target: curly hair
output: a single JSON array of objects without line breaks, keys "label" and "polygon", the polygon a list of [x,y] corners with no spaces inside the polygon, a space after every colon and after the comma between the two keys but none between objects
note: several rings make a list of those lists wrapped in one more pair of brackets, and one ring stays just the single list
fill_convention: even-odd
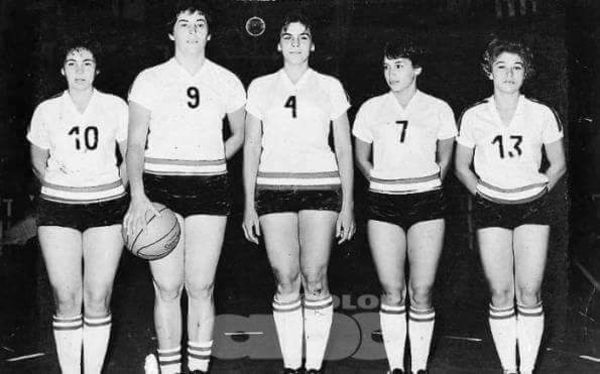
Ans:
[{"label": "curly hair", "polygon": [[533,55],[530,49],[522,41],[505,39],[496,38],[490,41],[482,57],[483,61],[481,65],[483,71],[486,76],[491,75],[493,64],[501,53],[509,53],[517,55],[522,59],[524,65],[525,79],[532,77],[535,73],[535,69],[533,63]]},{"label": "curly hair", "polygon": [[58,44],[56,61],[57,61],[61,67],[65,64],[66,58],[71,52],[82,49],[88,51],[93,55],[97,70],[99,65],[103,51],[102,45],[94,35],[90,32],[74,32],[61,38]]}]

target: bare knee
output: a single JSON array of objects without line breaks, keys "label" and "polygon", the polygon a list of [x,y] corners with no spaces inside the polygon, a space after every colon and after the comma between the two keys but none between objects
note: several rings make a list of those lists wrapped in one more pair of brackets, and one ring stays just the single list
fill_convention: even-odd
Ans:
[{"label": "bare knee", "polygon": [[540,289],[536,288],[535,289],[526,287],[518,287],[516,296],[518,304],[524,306],[533,306],[538,305],[541,301],[541,293]]},{"label": "bare knee", "polygon": [[105,316],[109,314],[111,293],[110,291],[104,291],[106,290],[98,291],[86,290],[84,293],[84,306],[85,312],[87,316]]},{"label": "bare knee", "polygon": [[404,284],[387,284],[383,283],[382,286],[381,303],[387,305],[391,306],[404,305],[405,303],[405,298],[406,292]]},{"label": "bare knee", "polygon": [[299,297],[300,293],[300,288],[301,284],[300,275],[299,271],[291,271],[285,272],[275,269],[273,269],[274,274],[276,279],[277,285],[276,297],[281,301],[291,301],[295,300]]},{"label": "bare knee", "polygon": [[196,283],[186,282],[186,287],[185,285],[187,296],[191,299],[199,301],[207,301],[212,300],[213,296],[214,288],[214,282],[200,282]]},{"label": "bare knee", "polygon": [[432,285],[418,285],[412,284],[409,286],[409,290],[411,305],[419,309],[430,308],[432,303],[432,293],[433,289]]},{"label": "bare knee", "polygon": [[316,271],[303,272],[305,298],[310,299],[320,299],[329,296],[329,291],[327,281],[327,277],[326,268],[315,270]]},{"label": "bare knee", "polygon": [[80,293],[76,292],[59,292],[55,290],[55,300],[56,316],[69,316],[80,315],[82,308],[82,297]]},{"label": "bare knee", "polygon": [[507,287],[500,287],[496,288],[491,288],[491,303],[496,307],[506,307],[514,305],[514,292],[511,288]]},{"label": "bare knee", "polygon": [[154,285],[157,301],[168,302],[168,303],[173,302],[177,302],[180,300],[183,289],[183,284],[175,285],[158,285],[155,283]]}]

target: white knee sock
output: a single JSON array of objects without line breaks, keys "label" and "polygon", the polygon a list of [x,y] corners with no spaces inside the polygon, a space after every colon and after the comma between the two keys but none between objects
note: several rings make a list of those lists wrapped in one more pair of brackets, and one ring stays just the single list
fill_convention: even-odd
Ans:
[{"label": "white knee sock", "polygon": [[409,309],[408,336],[410,341],[411,361],[411,370],[415,372],[419,370],[426,370],[433,333],[435,318],[435,312],[433,308],[423,310],[414,308],[411,306]]},{"label": "white knee sock", "polygon": [[380,324],[384,345],[391,372],[395,369],[400,369],[404,370],[404,355],[407,331],[406,309],[404,305],[395,306],[387,305],[382,303],[380,311]]},{"label": "white knee sock", "polygon": [[108,316],[98,318],[92,317],[84,317],[83,334],[83,342],[84,374],[100,374],[102,369],[108,346],[112,321],[110,313]]},{"label": "white knee sock", "polygon": [[181,372],[181,347],[179,346],[174,348],[168,349],[158,349],[158,358],[160,370],[161,374],[177,374]]},{"label": "white knee sock", "polygon": [[539,349],[544,328],[544,315],[542,303],[532,306],[528,306],[518,305],[517,329],[518,345],[520,361],[520,370],[523,374],[533,372],[534,367],[536,362]]},{"label": "white knee sock", "polygon": [[280,347],[283,359],[284,367],[291,369],[299,369],[302,365],[302,351],[304,327],[303,322],[302,307],[300,298],[290,302],[279,302],[275,296],[272,303],[273,311],[273,315]]},{"label": "white knee sock", "polygon": [[517,332],[517,323],[514,306],[510,306],[505,308],[497,308],[490,304],[489,309],[489,320],[490,328],[494,342],[502,367],[505,372],[512,372],[516,373],[516,354]]},{"label": "white knee sock", "polygon": [[81,360],[83,336],[83,326],[82,315],[68,318],[53,317],[53,332],[55,340],[58,359],[62,374],[81,374]]},{"label": "white knee sock", "polygon": [[196,370],[207,371],[209,365],[212,349],[213,341],[203,342],[196,342],[188,341],[187,351],[188,363],[188,367],[190,371]]},{"label": "white knee sock", "polygon": [[306,370],[314,369],[318,370],[321,369],[322,363],[326,350],[332,323],[333,311],[333,298],[330,296],[320,300],[304,300],[304,323],[306,350]]}]

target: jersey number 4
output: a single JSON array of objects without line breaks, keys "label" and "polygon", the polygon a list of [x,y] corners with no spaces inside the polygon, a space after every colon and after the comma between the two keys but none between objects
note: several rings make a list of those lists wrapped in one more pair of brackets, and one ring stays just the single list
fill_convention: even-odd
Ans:
[{"label": "jersey number 4", "polygon": [[193,109],[198,107],[200,103],[200,96],[199,91],[197,87],[189,87],[187,90],[187,95],[190,100],[187,103],[188,107],[192,108]]},{"label": "jersey number 4", "polygon": [[297,113],[296,96],[292,95],[287,100],[284,105],[284,108],[290,108],[292,112],[292,118],[297,118]]},{"label": "jersey number 4", "polygon": [[[87,126],[83,132],[83,142],[87,150],[96,150],[98,143],[98,128],[94,126]],[[82,141],[80,134],[80,126],[75,126],[68,131],[68,135],[75,137],[75,148],[80,151],[81,147]]]},{"label": "jersey number 4", "polygon": [[[511,135],[510,138],[513,142],[513,150],[508,150],[508,155],[510,158],[522,155],[522,150],[520,147],[524,136],[518,135]],[[497,143],[499,152],[500,158],[505,159],[505,151],[503,142],[503,138],[501,135],[497,135],[492,141],[491,144]]]},{"label": "jersey number 4", "polygon": [[396,121],[396,125],[397,124],[402,126],[401,132],[399,138],[399,143],[404,143],[404,142],[406,135],[408,125],[408,121],[407,120],[404,120],[400,121]]}]

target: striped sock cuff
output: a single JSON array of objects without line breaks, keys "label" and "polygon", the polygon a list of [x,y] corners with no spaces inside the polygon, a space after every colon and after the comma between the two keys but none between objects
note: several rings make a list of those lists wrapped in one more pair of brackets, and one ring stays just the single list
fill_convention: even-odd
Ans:
[{"label": "striped sock cuff", "polygon": [[406,307],[403,303],[403,305],[390,305],[384,304],[382,303],[380,307],[380,313],[383,314],[405,314],[406,312]]},{"label": "striped sock cuff", "polygon": [[188,341],[187,352],[188,357],[198,360],[209,360],[212,352],[213,341],[205,342],[196,342]]},{"label": "striped sock cuff", "polygon": [[86,315],[83,319],[83,324],[87,327],[98,327],[107,326],[111,325],[112,321],[112,316],[113,315],[109,314],[107,316],[103,317],[88,317]]},{"label": "striped sock cuff", "polygon": [[301,303],[301,299],[299,298],[295,300],[291,301],[282,302],[282,301],[277,300],[277,297],[274,297],[272,304],[273,310],[275,312],[292,312],[300,309],[302,304]]},{"label": "striped sock cuff", "polygon": [[543,305],[541,302],[537,304],[532,306],[526,306],[518,304],[517,307],[518,312],[519,316],[526,317],[536,317],[543,316],[544,314]]},{"label": "striped sock cuff", "polygon": [[491,304],[489,306],[489,318],[498,320],[511,318],[515,316],[515,310],[514,305],[513,305],[506,307],[496,307]]},{"label": "striped sock cuff", "polygon": [[62,331],[75,330],[79,329],[83,327],[83,321],[81,313],[80,315],[73,317],[67,317],[65,318],[54,315],[52,324],[53,330],[58,331]]},{"label": "striped sock cuff", "polygon": [[409,320],[413,321],[414,322],[431,322],[435,320],[435,312],[434,308],[426,309],[418,309],[411,307],[409,309]]},{"label": "striped sock cuff", "polygon": [[181,346],[169,349],[158,349],[157,351],[158,355],[158,359],[160,366],[177,365],[181,364]]},{"label": "striped sock cuff", "polygon": [[304,301],[304,307],[305,309],[314,310],[320,310],[328,308],[333,306],[333,298],[334,297],[330,296],[325,297],[325,298],[317,300],[309,300],[305,298]]}]

